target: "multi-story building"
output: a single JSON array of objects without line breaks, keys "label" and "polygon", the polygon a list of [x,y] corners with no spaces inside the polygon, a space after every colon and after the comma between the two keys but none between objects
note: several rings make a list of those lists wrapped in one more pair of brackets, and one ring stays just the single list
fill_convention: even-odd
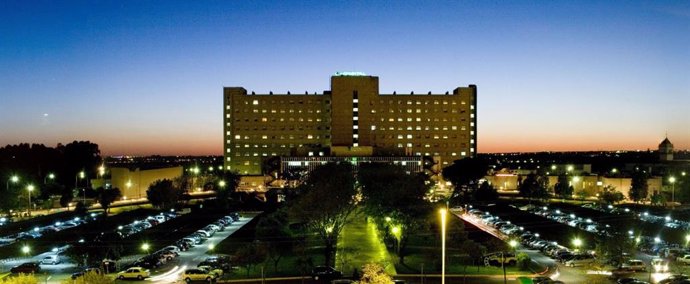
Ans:
[{"label": "multi-story building", "polygon": [[451,164],[453,160],[476,155],[477,143],[477,111],[476,86],[460,87],[444,94],[414,94],[380,94],[378,77],[355,73],[336,73],[331,79],[331,90],[322,93],[286,94],[256,94],[241,87],[224,87],[224,164],[226,169],[236,171],[244,175],[262,174],[262,159],[274,156],[432,156],[441,167]]}]

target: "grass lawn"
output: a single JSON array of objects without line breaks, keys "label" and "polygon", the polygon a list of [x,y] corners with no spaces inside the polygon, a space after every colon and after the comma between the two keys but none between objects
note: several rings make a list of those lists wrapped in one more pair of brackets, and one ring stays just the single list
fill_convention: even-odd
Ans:
[{"label": "grass lawn", "polygon": [[374,222],[365,219],[365,215],[359,211],[355,211],[349,218],[349,223],[344,227],[338,240],[336,256],[336,269],[342,271],[344,275],[350,275],[356,268],[361,271],[361,267],[365,264],[370,263],[378,263],[384,266],[388,275],[396,275],[396,270],[393,264],[394,260],[388,252],[385,245],[379,237]]},{"label": "grass lawn", "polygon": [[[441,256],[437,249],[415,248],[411,248],[411,254],[405,257],[405,264],[396,263],[396,269],[399,274],[421,274],[423,268],[423,273],[427,274],[432,273],[440,273],[441,267]],[[446,261],[446,274],[489,275],[496,275],[504,273],[502,267],[478,265],[480,266],[470,264],[464,265],[459,257],[448,254]],[[518,275],[531,274],[531,271],[520,271],[514,266],[506,266],[506,274],[511,275]]]}]

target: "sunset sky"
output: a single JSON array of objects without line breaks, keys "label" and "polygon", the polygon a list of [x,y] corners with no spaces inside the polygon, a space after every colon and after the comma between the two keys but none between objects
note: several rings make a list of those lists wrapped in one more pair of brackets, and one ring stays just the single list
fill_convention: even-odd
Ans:
[{"label": "sunset sky", "polygon": [[278,92],[321,92],[329,89],[329,77],[337,71],[359,71],[380,77],[380,92],[443,92],[471,84],[478,85],[478,152],[645,149],[655,149],[666,133],[677,149],[690,149],[690,1],[274,1],[60,1],[0,0],[0,144],[41,143],[51,146],[76,140],[89,140],[98,144],[105,155],[191,154],[222,154],[222,86],[242,86],[257,93]]}]

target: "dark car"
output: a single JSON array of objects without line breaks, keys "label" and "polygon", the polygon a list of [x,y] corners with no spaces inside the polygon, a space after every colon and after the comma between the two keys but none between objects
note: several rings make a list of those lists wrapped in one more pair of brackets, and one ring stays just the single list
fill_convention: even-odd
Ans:
[{"label": "dark car", "polygon": [[231,269],[230,260],[228,257],[222,256],[213,256],[208,258],[200,263],[199,262],[199,266],[205,266],[203,265],[209,266],[215,268],[221,269],[224,271],[228,271]]},{"label": "dark car", "polygon": [[324,266],[317,266],[312,269],[312,271],[311,275],[314,280],[322,280],[329,281],[327,280],[337,279],[342,277],[342,273],[341,272],[336,270],[332,267]]},{"label": "dark car", "polygon": [[10,269],[11,274],[12,273],[24,273],[28,274],[32,273],[36,273],[40,271],[40,265],[36,262],[26,262],[28,263],[23,263]]},{"label": "dark car", "polygon": [[87,268],[83,270],[72,274],[71,277],[73,280],[83,276],[84,275],[90,272],[92,272],[98,274],[103,274],[103,273],[100,268]]},{"label": "dark car", "polygon": [[132,266],[141,267],[148,269],[158,268],[162,264],[159,259],[156,258],[151,256],[147,256],[145,257],[140,259],[133,263]]}]

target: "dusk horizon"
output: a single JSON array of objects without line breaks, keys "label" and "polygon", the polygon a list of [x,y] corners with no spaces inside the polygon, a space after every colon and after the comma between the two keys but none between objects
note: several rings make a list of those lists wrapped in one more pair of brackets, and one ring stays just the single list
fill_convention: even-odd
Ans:
[{"label": "dusk horizon", "polygon": [[0,3],[0,67],[0,146],[32,142],[49,146],[84,140],[99,144],[103,155],[223,155],[222,87],[235,86],[259,93],[322,93],[330,88],[328,78],[338,71],[358,71],[380,78],[380,93],[441,93],[470,85],[477,85],[477,153],[563,151],[653,150],[667,136],[677,150],[690,149],[690,49],[690,4],[682,1],[644,2],[591,2],[576,4],[565,1],[492,3],[478,2],[447,2],[425,3],[274,2],[246,3],[207,2],[196,5],[182,1],[137,3],[109,1],[94,3],[76,1],[67,3],[9,1]]}]

